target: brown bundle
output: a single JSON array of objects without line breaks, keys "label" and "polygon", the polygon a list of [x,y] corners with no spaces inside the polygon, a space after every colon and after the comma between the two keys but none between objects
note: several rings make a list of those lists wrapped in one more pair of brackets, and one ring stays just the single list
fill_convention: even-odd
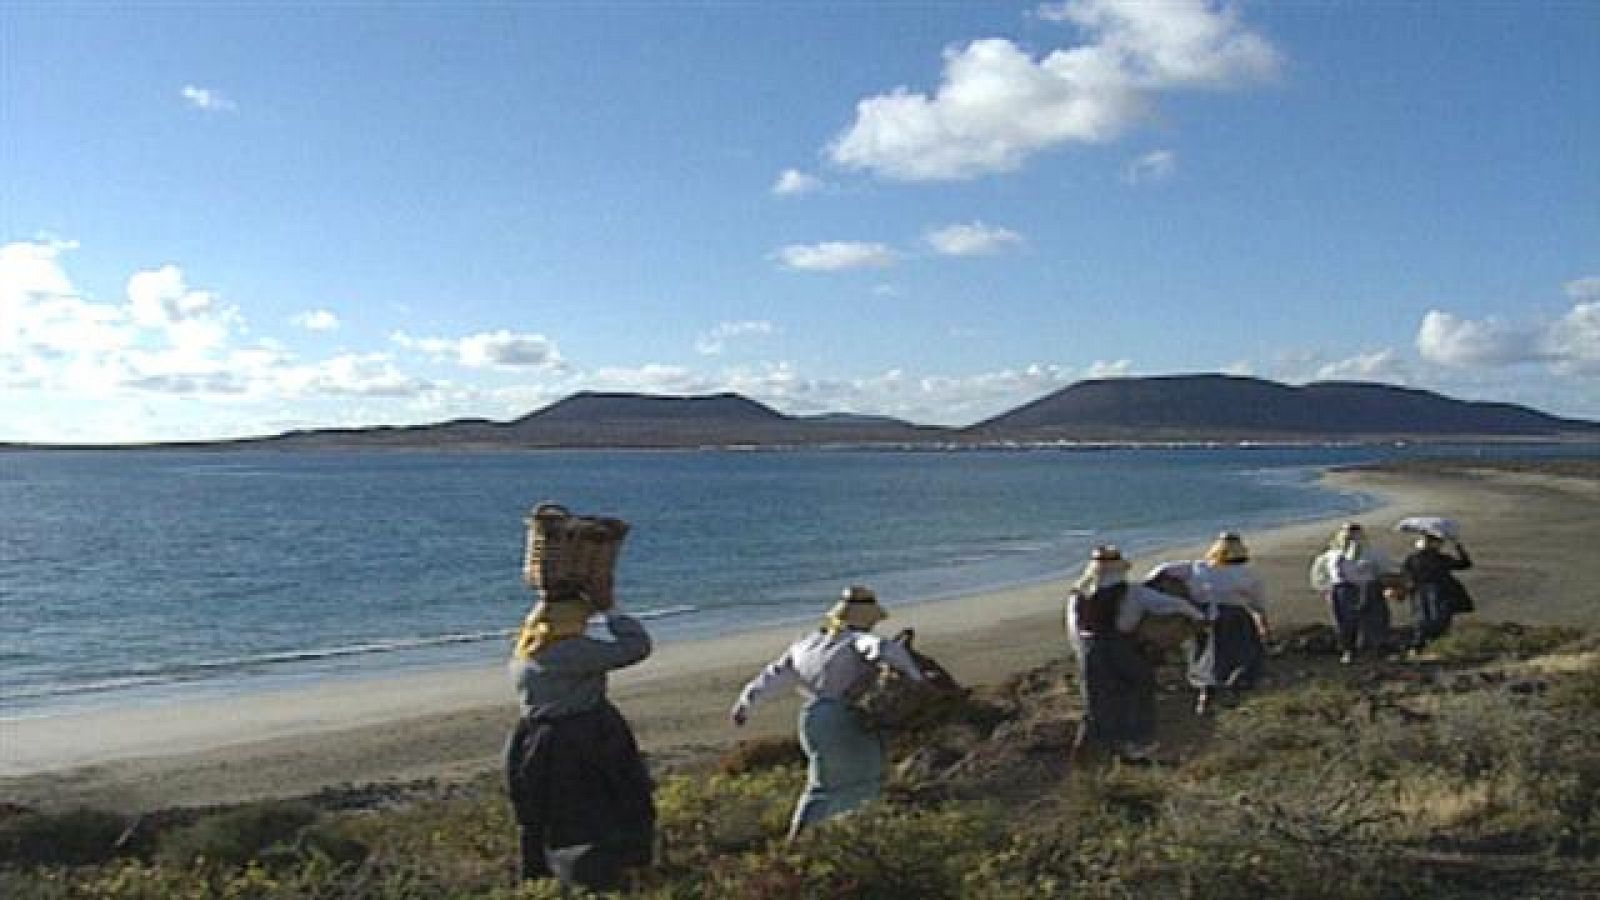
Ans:
[{"label": "brown bundle", "polygon": [[914,631],[909,628],[901,630],[893,639],[904,645],[923,677],[921,681],[913,681],[892,666],[880,663],[876,676],[852,699],[851,708],[858,722],[869,731],[918,731],[938,725],[957,712],[970,693],[938,661],[914,648]]},{"label": "brown bundle", "polygon": [[543,596],[557,582],[570,581],[580,583],[596,610],[608,610],[613,604],[615,563],[630,526],[623,520],[606,517],[576,516],[560,505],[542,502],[532,510],[526,521],[528,526],[523,572],[524,581]]}]

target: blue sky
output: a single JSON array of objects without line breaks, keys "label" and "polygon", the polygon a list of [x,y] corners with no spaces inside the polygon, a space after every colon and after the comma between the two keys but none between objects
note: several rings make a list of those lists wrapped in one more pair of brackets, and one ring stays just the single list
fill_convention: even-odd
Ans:
[{"label": "blue sky", "polygon": [[962,426],[1087,377],[1227,371],[1295,383],[1332,378],[1384,381],[1600,419],[1600,53],[1600,8],[1591,3],[1237,3],[1080,0],[1065,3],[122,4],[23,3],[0,5],[0,440],[89,442],[230,437],[309,427],[422,423],[469,415],[508,420],[583,388],[682,394],[735,390],[792,414],[845,410]]}]

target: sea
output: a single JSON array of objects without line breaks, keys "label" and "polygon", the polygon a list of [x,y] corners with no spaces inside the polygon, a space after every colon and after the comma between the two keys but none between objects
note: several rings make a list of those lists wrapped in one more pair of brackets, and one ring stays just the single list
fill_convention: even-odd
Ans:
[{"label": "sea", "polygon": [[1504,457],[1600,454],[1596,445],[1396,446],[1065,447],[922,450],[537,451],[527,453],[66,451],[0,453],[0,720],[219,697],[425,669],[494,665],[505,658],[510,637],[534,598],[520,580],[526,514],[539,501],[557,501],[576,513],[618,516],[633,524],[617,566],[617,596],[663,642],[813,620],[848,583],[870,584],[890,607],[1059,578],[1077,570],[1092,545],[1112,541],[1137,556],[1167,544],[1202,542],[1223,528],[1243,531],[1368,509],[1372,498],[1320,487],[1317,476],[1329,466],[1432,455]]}]

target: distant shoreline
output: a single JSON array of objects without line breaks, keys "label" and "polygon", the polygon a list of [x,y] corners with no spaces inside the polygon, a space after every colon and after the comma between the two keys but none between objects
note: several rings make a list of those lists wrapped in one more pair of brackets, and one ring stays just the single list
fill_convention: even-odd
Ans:
[{"label": "distant shoreline", "polygon": [[1418,446],[1422,447],[1503,446],[1590,446],[1600,449],[1600,435],[1405,435],[1401,434],[1319,439],[1259,438],[1215,438],[1124,440],[1015,440],[975,439],[968,441],[765,443],[612,445],[604,444],[519,445],[496,443],[385,444],[381,443],[276,444],[278,437],[252,438],[219,441],[101,444],[52,444],[0,443],[0,453],[210,452],[323,453],[407,453],[502,454],[566,452],[653,453],[740,452],[875,452],[1086,451],[1109,449],[1267,449]]}]

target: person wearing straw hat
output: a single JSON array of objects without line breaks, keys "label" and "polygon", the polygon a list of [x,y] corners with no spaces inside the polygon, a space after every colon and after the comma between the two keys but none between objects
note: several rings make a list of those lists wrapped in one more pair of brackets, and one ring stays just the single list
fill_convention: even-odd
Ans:
[{"label": "person wearing straw hat", "polygon": [[807,782],[792,816],[788,837],[792,840],[803,830],[831,817],[853,811],[877,797],[882,785],[883,747],[881,736],[862,725],[850,709],[850,701],[876,677],[879,664],[887,664],[918,682],[924,677],[905,646],[872,633],[873,626],[889,617],[870,588],[851,585],[827,613],[820,629],[795,640],[781,655],[744,686],[729,716],[735,727],[744,726],[754,705],[783,688],[795,687],[806,700],[798,716],[799,739],[808,760]]},{"label": "person wearing straw hat", "polygon": [[545,588],[520,630],[509,665],[522,713],[508,741],[505,756],[508,787],[519,830],[522,879],[555,876],[565,884],[601,891],[621,888],[626,870],[652,861],[655,816],[651,780],[628,723],[607,698],[607,672],[643,661],[651,651],[651,640],[641,624],[612,604],[603,613],[612,641],[590,638],[584,633],[596,608],[581,583],[565,579]]},{"label": "person wearing straw hat", "polygon": [[1423,533],[1417,537],[1414,551],[1405,558],[1401,566],[1411,582],[1414,632],[1409,650],[1413,657],[1421,654],[1428,643],[1446,634],[1458,609],[1459,598],[1465,594],[1465,589],[1455,577],[1454,572],[1471,568],[1472,561],[1460,539],[1454,541],[1455,555],[1444,551],[1445,540],[1437,534]]},{"label": "person wearing straw hat", "polygon": [[1194,599],[1203,609],[1210,624],[1206,639],[1195,642],[1189,670],[1189,681],[1198,691],[1195,712],[1205,715],[1214,703],[1218,688],[1247,689],[1253,687],[1265,657],[1264,641],[1268,635],[1266,593],[1262,581],[1249,564],[1249,551],[1238,533],[1226,530],[1217,537],[1202,560],[1194,564],[1189,584]]},{"label": "person wearing straw hat", "polygon": [[1201,622],[1205,616],[1184,600],[1126,580],[1130,566],[1116,546],[1098,545],[1067,598],[1066,627],[1079,656],[1078,680],[1085,708],[1073,749],[1074,759],[1083,761],[1092,748],[1106,750],[1126,762],[1142,764],[1153,762],[1155,722],[1155,678],[1150,662],[1138,651],[1132,636],[1144,615],[1182,615]]},{"label": "person wearing straw hat", "polygon": [[1360,522],[1347,520],[1335,533],[1327,550],[1317,557],[1311,568],[1312,588],[1326,592],[1343,664],[1351,664],[1358,652],[1381,653],[1389,644],[1390,614],[1382,589],[1381,577],[1393,568],[1386,553],[1371,543]]}]

